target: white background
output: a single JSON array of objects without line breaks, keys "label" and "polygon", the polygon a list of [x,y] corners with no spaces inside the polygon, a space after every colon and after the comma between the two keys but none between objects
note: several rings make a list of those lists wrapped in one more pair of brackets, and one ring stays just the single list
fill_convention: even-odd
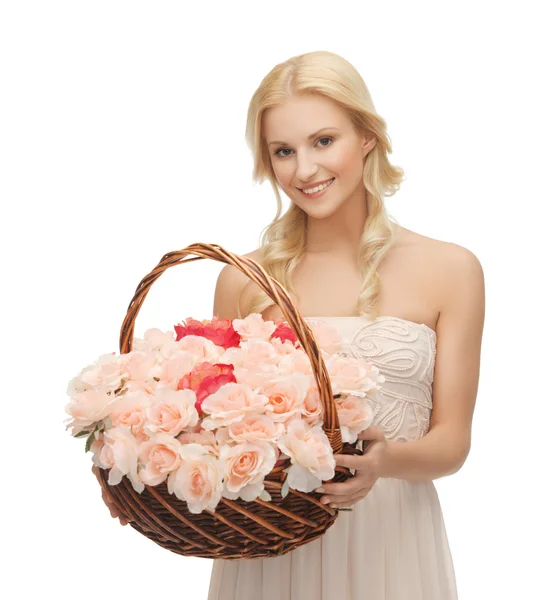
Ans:
[{"label": "white background", "polygon": [[[0,179],[2,207],[2,316],[5,344],[2,438],[2,544],[6,557],[1,585],[4,598],[98,599],[101,595],[205,600],[212,560],[174,555],[112,519],[103,503],[82,440],[71,438],[64,428],[67,382],[101,354],[119,350],[119,330],[135,289],[166,253],[196,242],[217,243],[240,255],[257,247],[261,230],[275,214],[276,205],[269,183],[255,187],[251,182],[252,159],[244,141],[246,110],[254,90],[272,66],[302,52],[327,49],[348,59],[365,78],[379,114],[386,120],[393,147],[392,162],[405,168],[407,179],[386,206],[402,225],[425,235],[463,245],[479,257],[486,277],[486,320],[471,454],[460,472],[437,481],[462,600],[552,598],[551,453],[551,265],[551,153],[550,30],[543,2],[304,2],[206,3],[117,1],[26,2],[4,1],[0,10]],[[136,336],[153,326],[166,330],[186,317],[211,318],[214,282],[223,264],[200,259],[168,270],[153,286],[136,321]]]}]

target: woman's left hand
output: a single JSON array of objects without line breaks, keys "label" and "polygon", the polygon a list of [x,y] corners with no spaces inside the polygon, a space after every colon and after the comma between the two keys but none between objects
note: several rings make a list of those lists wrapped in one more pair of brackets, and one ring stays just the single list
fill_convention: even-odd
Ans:
[{"label": "woman's left hand", "polygon": [[331,507],[341,508],[350,507],[363,498],[371,491],[375,483],[383,474],[390,452],[390,442],[386,439],[383,431],[375,426],[371,426],[359,433],[358,439],[369,440],[370,444],[364,445],[364,452],[363,456],[338,454],[334,456],[337,465],[355,470],[355,475],[345,482],[339,483],[325,483],[314,491],[325,493],[320,502],[329,503]]}]

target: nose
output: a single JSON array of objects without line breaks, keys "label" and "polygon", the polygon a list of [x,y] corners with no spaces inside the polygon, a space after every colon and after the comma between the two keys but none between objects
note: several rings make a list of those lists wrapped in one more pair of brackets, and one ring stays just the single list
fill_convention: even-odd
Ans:
[{"label": "nose", "polygon": [[318,172],[318,167],[316,163],[313,159],[309,151],[303,152],[298,151],[297,155],[296,176],[299,183],[306,183],[313,180],[314,176]]}]

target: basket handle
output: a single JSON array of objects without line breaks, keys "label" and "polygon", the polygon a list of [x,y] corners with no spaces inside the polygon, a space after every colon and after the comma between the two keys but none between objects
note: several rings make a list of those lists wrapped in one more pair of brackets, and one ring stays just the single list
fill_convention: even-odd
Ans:
[{"label": "basket handle", "polygon": [[[292,328],[310,360],[324,410],[323,429],[328,438],[334,453],[342,453],[343,445],[337,412],[329,376],[310,328],[297,311],[288,293],[280,283],[269,275],[259,263],[250,258],[238,256],[216,244],[194,243],[181,250],[170,252],[164,255],[157,266],[140,282],[130,303],[120,331],[120,354],[131,352],[135,320],[150,288],[166,269],[181,263],[207,258],[233,265],[261,287],[272,300],[280,307],[288,324]],[[185,258],[189,254],[196,255],[191,258]]]}]

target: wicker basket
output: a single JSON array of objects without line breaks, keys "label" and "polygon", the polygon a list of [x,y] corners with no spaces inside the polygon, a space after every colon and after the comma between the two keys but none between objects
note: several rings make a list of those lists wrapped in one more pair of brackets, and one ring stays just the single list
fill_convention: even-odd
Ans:
[{"label": "wicker basket", "polygon": [[[186,556],[227,559],[267,558],[282,555],[323,535],[339,515],[339,511],[319,502],[322,494],[314,492],[307,494],[290,488],[286,497],[281,497],[281,489],[287,475],[283,470],[291,463],[288,458],[285,463],[277,466],[265,477],[264,486],[273,501],[269,502],[258,498],[253,501],[221,499],[215,512],[189,513],[186,503],[167,491],[167,481],[154,487],[146,485],[142,493],[136,492],[126,476],[118,485],[108,485],[108,470],[100,469],[100,481],[108,496],[134,529],[168,550]],[[135,319],[150,288],[166,269],[181,263],[206,258],[233,265],[258,284],[279,307],[309,357],[324,409],[323,429],[335,454],[363,454],[355,445],[342,442],[336,407],[327,370],[309,327],[296,310],[286,290],[254,260],[238,256],[215,244],[195,243],[181,250],[165,254],[159,263],[140,283],[130,304],[120,332],[120,354],[131,352]],[[333,482],[342,482],[353,476],[350,470],[336,465]]]}]

